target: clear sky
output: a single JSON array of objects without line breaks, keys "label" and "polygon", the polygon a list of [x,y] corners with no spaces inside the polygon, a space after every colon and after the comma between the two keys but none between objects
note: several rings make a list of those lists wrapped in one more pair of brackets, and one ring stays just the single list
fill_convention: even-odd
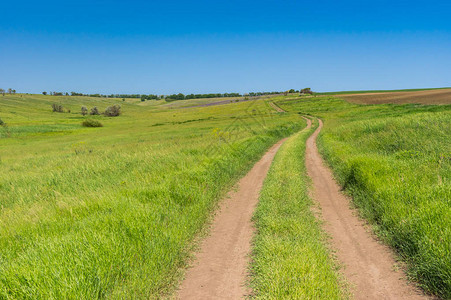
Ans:
[{"label": "clear sky", "polygon": [[435,87],[451,86],[451,1],[395,1],[351,1],[345,0],[325,1],[266,0],[254,1],[233,0],[187,1],[98,1],[94,0],[46,1],[1,0],[0,5],[0,88],[15,88],[18,92],[71,91],[90,93],[150,93],[165,94],[176,93],[239,92],[283,90],[310,87],[315,91],[325,91]]}]

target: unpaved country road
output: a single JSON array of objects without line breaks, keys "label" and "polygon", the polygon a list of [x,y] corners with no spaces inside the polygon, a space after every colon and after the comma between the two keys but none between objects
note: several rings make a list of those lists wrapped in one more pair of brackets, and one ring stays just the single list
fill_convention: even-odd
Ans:
[{"label": "unpaved country road", "polygon": [[[237,191],[230,191],[228,197],[222,201],[220,208],[213,222],[210,234],[201,244],[201,249],[197,256],[192,268],[187,271],[186,277],[182,284],[178,293],[178,299],[242,299],[251,293],[247,286],[249,259],[251,243],[254,233],[254,227],[251,220],[258,202],[259,193],[274,157],[278,150],[285,140],[285,138],[271,147],[269,151],[257,162],[249,173],[240,180]],[[308,125],[304,130],[310,128],[310,119]]]},{"label": "unpaved country road", "polygon": [[247,269],[249,261],[250,246],[254,231],[251,219],[258,201],[259,193],[274,156],[284,141],[282,140],[272,146],[269,150],[244,178],[240,180],[237,192],[230,191],[228,197],[222,201],[220,209],[213,222],[210,235],[201,243],[201,250],[196,257],[193,267],[187,271],[186,277],[182,284],[178,295],[180,299],[241,299],[250,292],[246,286]]},{"label": "unpaved country road", "polygon": [[285,110],[284,110],[278,106],[274,103],[273,102],[269,102],[270,106],[276,110],[278,112],[285,112]]},{"label": "unpaved country road", "polygon": [[319,119],[320,125],[307,141],[306,150],[306,164],[308,175],[312,178],[314,197],[320,204],[326,230],[331,237],[332,247],[336,252],[338,260],[343,264],[345,277],[351,285],[355,299],[428,299],[413,286],[409,286],[402,271],[395,271],[395,261],[389,248],[378,243],[370,233],[366,230],[363,222],[355,215],[355,211],[351,209],[349,199],[342,194],[339,187],[334,180],[330,171],[324,164],[316,146],[316,138],[322,127],[322,123]]}]

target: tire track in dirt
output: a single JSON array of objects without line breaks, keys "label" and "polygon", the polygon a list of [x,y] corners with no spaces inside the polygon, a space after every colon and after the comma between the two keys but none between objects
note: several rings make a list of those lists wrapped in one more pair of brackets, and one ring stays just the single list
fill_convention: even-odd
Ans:
[{"label": "tire track in dirt", "polygon": [[[236,191],[230,191],[227,198],[223,200],[211,226],[210,234],[202,243],[193,265],[187,272],[186,276],[179,289],[177,297],[181,299],[239,299],[250,295],[251,291],[247,286],[248,271],[251,249],[251,243],[255,230],[252,219],[263,183],[275,155],[280,147],[286,139],[282,139],[270,148],[245,177],[240,180]],[[310,121],[307,127],[302,130],[310,128]]]},{"label": "tire track in dirt", "polygon": [[203,242],[192,268],[188,270],[178,295],[180,299],[240,299],[250,292],[246,286],[247,271],[251,242],[254,231],[251,219],[257,203],[260,189],[276,153],[285,139],[275,144],[270,149],[252,169],[238,184],[238,190],[229,192],[228,197],[221,203],[220,208],[213,222],[210,234]]},{"label": "tire track in dirt", "polygon": [[270,106],[276,110],[278,112],[287,112],[278,106],[273,102],[269,102]]},{"label": "tire track in dirt", "polygon": [[356,215],[356,211],[350,208],[350,200],[341,193],[340,188],[334,180],[331,172],[324,164],[316,146],[316,139],[323,125],[319,119],[319,126],[306,142],[306,164],[308,175],[312,178],[314,199],[320,204],[325,229],[331,237],[332,248],[336,251],[337,257],[344,267],[343,274],[351,285],[351,289],[356,299],[428,299],[424,294],[415,287],[408,284],[404,273],[396,268],[396,263],[390,249],[376,241],[373,235],[369,233],[363,221]]}]

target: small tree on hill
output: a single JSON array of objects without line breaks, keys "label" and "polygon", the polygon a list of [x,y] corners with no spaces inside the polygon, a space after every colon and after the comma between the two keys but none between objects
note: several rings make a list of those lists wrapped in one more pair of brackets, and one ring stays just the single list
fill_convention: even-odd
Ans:
[{"label": "small tree on hill", "polygon": [[100,115],[99,111],[98,111],[97,107],[93,107],[90,112],[90,115]]},{"label": "small tree on hill", "polygon": [[81,109],[81,114],[84,116],[88,114],[88,110],[86,106],[82,106]]},{"label": "small tree on hill", "polygon": [[45,91],[41,93],[44,95],[47,95],[47,92]]},{"label": "small tree on hill", "polygon": [[5,94],[5,90],[4,89],[0,89],[0,93],[4,96]]},{"label": "small tree on hill", "polygon": [[119,116],[121,113],[120,109],[122,108],[118,105],[114,105],[112,106],[107,107],[104,113],[104,115],[113,117],[114,116]]},{"label": "small tree on hill", "polygon": [[52,111],[55,112],[64,112],[63,106],[59,104],[52,104]]},{"label": "small tree on hill", "polygon": [[305,94],[313,94],[313,91],[312,93],[311,88],[303,88],[305,89],[301,89],[300,93]]}]

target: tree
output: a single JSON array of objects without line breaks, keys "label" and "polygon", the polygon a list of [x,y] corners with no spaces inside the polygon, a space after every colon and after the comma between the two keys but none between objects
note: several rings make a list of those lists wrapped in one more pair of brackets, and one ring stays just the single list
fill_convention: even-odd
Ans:
[{"label": "tree", "polygon": [[97,107],[93,107],[90,112],[90,115],[100,115],[99,111],[98,111]]},{"label": "tree", "polygon": [[13,94],[16,94],[16,90],[14,88],[12,91]]},{"label": "tree", "polygon": [[10,87],[8,90],[9,95],[10,94],[12,94],[12,90],[13,91]]},{"label": "tree", "polygon": [[0,93],[4,96],[5,94],[5,90],[4,89],[0,89]]},{"label": "tree", "polygon": [[121,113],[120,109],[122,108],[118,105],[114,105],[112,106],[107,107],[104,113],[104,115],[113,117],[114,116],[119,116]]},{"label": "tree", "polygon": [[295,90],[293,89],[291,89],[287,92],[290,93],[295,93]]},{"label": "tree", "polygon": [[88,110],[86,106],[82,106],[81,109],[81,114],[84,116],[88,114]]},{"label": "tree", "polygon": [[312,93],[311,88],[303,88],[305,89],[301,89],[300,93],[303,94],[313,94],[313,91]]},{"label": "tree", "polygon": [[45,91],[41,93],[44,95],[47,95],[47,92]]},{"label": "tree", "polygon": [[64,112],[63,106],[58,104],[52,104],[52,111],[55,112]]},{"label": "tree", "polygon": [[169,95],[165,98],[168,100],[183,100],[185,99],[185,95],[181,93],[177,94]]}]

